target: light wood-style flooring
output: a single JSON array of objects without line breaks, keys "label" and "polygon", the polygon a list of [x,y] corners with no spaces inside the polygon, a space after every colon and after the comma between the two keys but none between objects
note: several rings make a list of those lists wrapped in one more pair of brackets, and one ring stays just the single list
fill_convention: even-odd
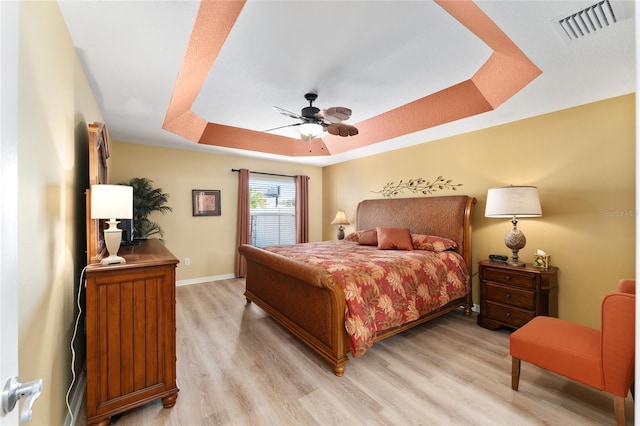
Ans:
[{"label": "light wood-style flooring", "polygon": [[[584,386],[523,362],[519,392],[513,391],[510,386],[511,360],[509,353],[509,330],[490,331],[477,326],[475,312],[470,318],[457,311],[376,344],[365,355],[350,362],[343,377],[336,377],[328,365],[273,321],[255,305],[245,303],[243,280],[226,280],[177,288],[177,370],[179,394],[176,406],[165,410],[159,400],[112,419],[119,426],[144,425],[615,425],[611,395]],[[629,396],[626,401],[627,424],[633,424],[634,402]],[[86,411],[82,410],[77,425],[86,424]]]}]

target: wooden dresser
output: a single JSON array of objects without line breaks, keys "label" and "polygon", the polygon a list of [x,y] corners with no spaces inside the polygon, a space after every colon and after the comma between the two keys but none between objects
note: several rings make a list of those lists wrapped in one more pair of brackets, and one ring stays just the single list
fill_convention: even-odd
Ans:
[{"label": "wooden dresser", "polygon": [[524,267],[513,266],[506,264],[488,261],[481,261],[479,265],[480,297],[480,313],[477,321],[480,326],[491,329],[495,329],[501,326],[513,328],[519,328],[535,317],[540,315],[558,317],[558,300],[557,296],[558,286],[557,277],[558,267],[551,267],[544,269],[538,268],[528,264]]},{"label": "wooden dresser", "polygon": [[87,355],[87,404],[88,424],[108,425],[112,416],[160,398],[165,408],[172,407],[176,402],[178,391],[176,384],[175,278],[175,271],[178,261],[165,247],[159,239],[149,239],[136,246],[122,246],[118,254],[126,259],[126,264],[103,266],[95,263],[86,268],[86,333]]}]

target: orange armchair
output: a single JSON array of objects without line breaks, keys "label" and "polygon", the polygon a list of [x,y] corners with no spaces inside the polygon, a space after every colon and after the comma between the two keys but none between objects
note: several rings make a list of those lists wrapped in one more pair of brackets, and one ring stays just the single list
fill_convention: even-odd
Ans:
[{"label": "orange armchair", "polygon": [[512,389],[518,390],[521,360],[525,361],[597,389],[611,393],[614,397],[614,409],[617,425],[625,425],[624,401],[633,383],[635,350],[635,280],[624,279],[618,282],[616,292],[605,295],[601,309],[601,330],[595,329],[555,318],[538,316],[510,335],[510,353],[512,357]]}]

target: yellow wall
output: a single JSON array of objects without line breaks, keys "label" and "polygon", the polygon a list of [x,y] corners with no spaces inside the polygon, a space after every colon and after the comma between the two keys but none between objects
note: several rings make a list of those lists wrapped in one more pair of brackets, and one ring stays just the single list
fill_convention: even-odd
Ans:
[{"label": "yellow wall", "polygon": [[[607,292],[613,290],[617,279],[635,276],[635,95],[628,95],[562,111],[332,166],[323,169],[323,207],[324,239],[334,238],[336,228],[326,225],[341,207],[353,222],[357,203],[363,199],[380,197],[371,191],[379,191],[387,182],[420,177],[431,180],[440,175],[462,185],[457,192],[478,198],[473,221],[473,240],[474,274],[477,273],[477,262],[492,253],[509,254],[502,239],[511,226],[508,220],[484,218],[484,212],[487,188],[514,184],[538,186],[544,217],[519,220],[519,227],[527,238],[527,245],[520,253],[520,258],[530,262],[536,249],[543,249],[551,255],[551,264],[559,267],[559,317],[599,328],[601,298]],[[478,303],[477,274],[474,278],[474,301]],[[443,191],[433,195],[452,195],[453,191]]]},{"label": "yellow wall", "polygon": [[[55,1],[21,2],[19,8],[18,162],[18,288],[19,378],[24,382],[43,377],[44,383],[42,394],[35,403],[31,425],[64,424],[66,414],[65,397],[71,378],[70,366],[72,354],[69,346],[74,326],[79,272],[85,264],[84,249],[84,183],[80,177],[86,168],[88,150],[86,123],[103,119]],[[82,322],[76,347],[80,353],[75,372],[80,372],[84,361],[84,342]]]},{"label": "yellow wall", "polygon": [[[178,269],[178,279],[185,283],[230,275],[233,271],[238,176],[229,169],[240,168],[287,174],[305,174],[310,176],[310,240],[335,239],[336,228],[329,224],[338,209],[343,208],[353,223],[356,205],[361,199],[381,197],[371,191],[380,190],[387,182],[420,177],[430,180],[440,175],[462,185],[457,191],[478,198],[473,221],[474,265],[492,253],[509,254],[502,240],[510,227],[509,220],[484,218],[486,192],[489,187],[508,185],[536,185],[539,189],[543,211],[543,218],[520,219],[519,226],[527,237],[527,245],[519,255],[529,263],[536,248],[551,253],[552,264],[560,268],[559,317],[595,327],[599,327],[599,306],[603,294],[613,289],[618,278],[635,276],[635,95],[628,95],[441,140],[323,168],[172,149],[162,149],[130,143],[112,143],[111,182],[118,183],[133,177],[147,177],[170,194],[169,204],[174,210],[166,215],[158,214],[152,217],[164,228],[167,245],[182,262]],[[222,193],[222,217],[192,217],[191,212],[191,189],[220,189]],[[478,303],[477,276],[474,275],[474,301]],[[185,257],[191,258],[191,266],[184,266]],[[443,191],[433,195],[447,195],[455,192]]]},{"label": "yellow wall", "polygon": [[[236,238],[238,174],[230,169],[246,168],[255,171],[292,175],[309,175],[309,232],[311,241],[319,241],[322,235],[322,168],[289,163],[252,159],[245,157],[154,147],[131,143],[113,142],[110,147],[111,156],[110,183],[123,183],[134,177],[145,177],[153,180],[154,187],[159,187],[169,195],[168,205],[174,210],[168,214],[153,213],[150,219],[158,223],[163,230],[167,247],[181,260],[177,270],[178,281],[193,280],[202,281],[207,278],[224,278],[233,274]],[[191,193],[193,189],[221,190],[221,216],[193,217],[192,212]],[[186,266],[184,260],[190,257],[190,265]]]}]

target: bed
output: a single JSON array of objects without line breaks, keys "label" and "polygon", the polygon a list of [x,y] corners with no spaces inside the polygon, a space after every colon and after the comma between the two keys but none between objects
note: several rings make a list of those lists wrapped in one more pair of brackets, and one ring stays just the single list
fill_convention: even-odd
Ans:
[{"label": "bed", "polygon": [[[475,199],[464,195],[456,196],[364,200],[359,203],[356,213],[356,231],[343,240],[326,242],[259,248],[248,245],[240,246],[239,251],[247,262],[245,297],[248,303],[254,303],[328,362],[337,376],[342,376],[350,359],[361,355],[375,342],[462,307],[468,316],[471,312],[471,220]],[[370,276],[377,276],[371,268],[381,271],[392,256],[404,260],[403,275],[410,267],[414,289],[399,291],[413,297],[413,302],[401,310],[389,309],[391,320],[380,311],[372,312],[373,308],[363,308],[370,316],[362,320],[375,330],[366,333],[363,327],[353,326],[359,321],[352,313],[354,300],[362,299],[353,286],[354,276],[361,276],[368,271]],[[386,233],[403,230],[410,233],[413,244],[430,241],[447,242],[444,248],[424,250],[379,250],[377,245],[365,245],[373,230],[377,230],[382,243]],[[424,270],[445,279],[439,288],[418,273]],[[416,295],[424,292],[437,296],[435,302],[415,301]],[[364,334],[362,347],[353,343],[361,336],[357,333]],[[415,266],[422,261],[438,266]],[[442,270],[442,264],[457,271]],[[348,264],[359,260],[367,265]],[[386,282],[393,284],[393,279],[385,278]],[[353,252],[353,260],[346,259]],[[352,269],[365,268],[354,273]]]}]

